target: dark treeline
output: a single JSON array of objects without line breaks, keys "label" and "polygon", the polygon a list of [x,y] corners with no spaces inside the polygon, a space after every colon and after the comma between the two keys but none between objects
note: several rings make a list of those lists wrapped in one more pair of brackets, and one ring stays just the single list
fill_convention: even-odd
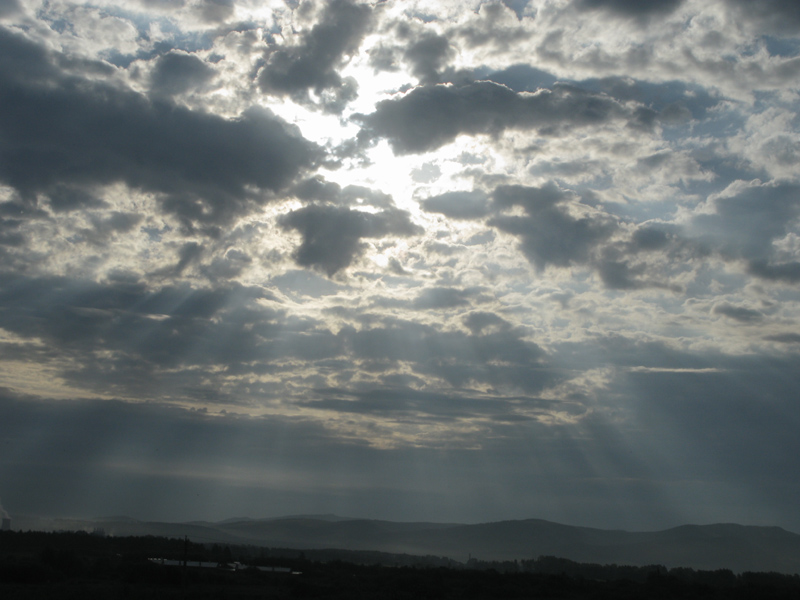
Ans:
[{"label": "dark treeline", "polygon": [[[294,550],[196,542],[152,536],[134,537],[109,537],[100,532],[93,534],[82,532],[0,532],[0,597],[5,598],[248,598],[393,599],[432,598],[455,599],[489,598],[631,599],[638,598],[781,599],[800,598],[800,576],[774,573],[734,573],[728,570],[706,571],[653,565],[641,567],[617,565],[585,564],[550,556],[530,560],[491,562],[470,559],[466,565],[440,557],[425,557],[374,552],[327,550]],[[149,558],[212,562],[219,563],[219,568],[184,568],[153,563]],[[293,573],[259,571],[256,566],[288,567]],[[230,567],[236,561],[244,565],[234,572]]]}]

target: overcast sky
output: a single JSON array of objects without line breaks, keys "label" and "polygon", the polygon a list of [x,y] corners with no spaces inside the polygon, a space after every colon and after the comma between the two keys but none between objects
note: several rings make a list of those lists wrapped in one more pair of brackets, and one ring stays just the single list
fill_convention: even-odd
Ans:
[{"label": "overcast sky", "polygon": [[8,513],[91,517],[118,513],[144,519],[187,520],[322,512],[394,520],[481,521],[527,518],[637,530],[722,521],[778,525],[800,533],[800,117],[800,5],[794,0],[566,0],[323,2],[240,0],[61,1],[0,0],[0,499]]}]

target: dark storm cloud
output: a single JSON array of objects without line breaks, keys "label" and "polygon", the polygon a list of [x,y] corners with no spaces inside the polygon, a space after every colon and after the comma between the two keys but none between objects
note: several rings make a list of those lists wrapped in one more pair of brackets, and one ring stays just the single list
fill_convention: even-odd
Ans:
[{"label": "dark storm cloud", "polygon": [[777,33],[795,34],[800,28],[800,4],[792,0],[761,0],[757,2],[753,2],[746,0],[725,0],[728,5],[735,8],[744,18],[746,22],[755,23],[761,28]]},{"label": "dark storm cloud", "polygon": [[339,333],[352,358],[374,364],[382,370],[399,362],[412,364],[416,374],[437,377],[458,388],[472,384],[489,385],[498,390],[511,390],[531,394],[536,394],[562,380],[564,374],[552,366],[546,352],[536,344],[525,339],[519,330],[493,328],[480,334],[471,335],[461,331],[441,331],[431,326],[404,320],[390,320],[382,326],[357,329],[345,326]]},{"label": "dark storm cloud", "polygon": [[487,299],[485,296],[481,297],[481,291],[472,289],[464,289],[449,287],[432,287],[424,290],[415,298],[412,304],[415,309],[428,310],[445,309],[469,306],[473,302]]},{"label": "dark storm cloud", "polygon": [[543,365],[547,359],[546,353],[537,344],[521,339],[519,331],[505,331],[493,332],[487,335],[470,335],[462,331],[442,331],[433,326],[411,321],[392,319],[379,326],[361,328],[345,327],[340,334],[344,337],[346,345],[354,357],[360,360],[397,361],[424,364],[434,357],[444,361],[463,362],[470,366],[479,362],[499,362],[517,365]]},{"label": "dark storm cloud", "polygon": [[606,94],[622,102],[634,101],[642,105],[639,110],[653,110],[653,117],[666,124],[679,124],[692,118],[701,119],[706,117],[709,110],[718,105],[724,99],[720,95],[697,84],[680,81],[673,81],[656,83],[624,77],[608,77],[600,79],[589,79],[578,81],[576,85],[589,90]]},{"label": "dark storm cloud", "polygon": [[[23,246],[27,240],[26,236],[19,230],[23,223],[22,219],[12,219],[0,218],[0,246],[19,247]],[[6,250],[3,248],[3,256],[5,257]]]},{"label": "dark storm cloud", "polygon": [[[0,344],[0,356],[11,361],[24,357],[57,370],[60,380],[100,393],[187,402],[248,403],[255,397],[267,402],[276,392],[274,386],[254,382],[241,386],[224,380],[227,376],[284,372],[282,361],[315,361],[318,374],[327,371],[322,361],[344,356],[344,340],[313,320],[293,316],[267,306],[273,295],[261,287],[229,286],[203,290],[185,285],[151,289],[142,282],[118,280],[101,284],[84,280],[52,277],[31,278],[3,276],[0,289],[0,327],[20,337],[19,341]],[[290,380],[296,363],[285,374]],[[197,367],[207,372],[198,378]]]},{"label": "dark storm cloud", "polygon": [[547,414],[555,408],[581,411],[580,407],[556,401],[525,397],[500,397],[478,398],[468,396],[422,391],[406,387],[387,386],[359,392],[347,389],[324,389],[314,390],[314,395],[322,398],[300,402],[304,406],[341,413],[348,413],[386,417],[443,422],[451,422],[462,420],[474,423],[479,420],[490,419],[497,421],[512,420],[516,417],[520,420],[531,420],[538,414]]},{"label": "dark storm cloud", "polygon": [[422,83],[437,83],[439,79],[439,73],[453,57],[454,52],[446,37],[430,32],[426,32],[406,48],[403,57],[411,66],[411,72]]},{"label": "dark storm cloud", "polygon": [[631,244],[634,252],[659,250],[667,247],[671,242],[671,233],[667,230],[671,228],[662,228],[646,225],[637,228],[631,237]]},{"label": "dark storm cloud", "polygon": [[[1,327],[27,340],[42,340],[56,353],[82,363],[74,375],[84,385],[93,386],[92,378],[104,379],[104,385],[123,388],[130,383],[125,376],[131,373],[154,373],[161,369],[179,366],[219,364],[230,365],[241,361],[248,362],[268,355],[270,341],[278,334],[275,326],[279,313],[254,304],[256,299],[270,297],[264,290],[238,286],[213,289],[193,289],[187,286],[150,290],[141,283],[112,282],[104,284],[64,278],[28,278],[3,276]],[[145,378],[137,385],[145,387],[154,382]],[[95,354],[104,350],[112,351],[106,358]]]},{"label": "dark storm cloud", "polygon": [[765,260],[757,260],[750,260],[747,265],[747,272],[757,277],[767,280],[780,281],[788,283],[796,283],[800,282],[800,262],[795,261],[780,263],[770,263]]},{"label": "dark storm cloud", "polygon": [[[92,204],[91,187],[121,181],[130,186],[162,194],[163,208],[188,223],[219,225],[250,210],[252,204],[262,203],[264,194],[286,187],[302,170],[315,162],[318,149],[280,120],[264,110],[250,109],[237,119],[230,120],[166,103],[154,102],[123,88],[62,73],[58,66],[63,56],[48,51],[18,34],[0,28],[0,149],[0,180],[15,188],[28,204],[34,204],[38,194],[50,195],[53,206],[76,208],[81,202],[81,189],[90,189],[82,196]],[[63,202],[65,188],[73,195]],[[248,188],[261,189],[255,196]]]},{"label": "dark storm cloud", "polygon": [[[795,73],[797,60],[796,3],[680,0],[487,1],[472,6],[331,2],[289,0],[266,18],[254,2],[234,7],[247,23],[208,27],[234,17],[230,0],[138,0],[132,10],[52,2],[38,11],[0,0],[0,106],[0,384],[25,390],[26,398],[0,389],[0,477],[2,501],[56,511],[183,519],[330,512],[388,518],[484,519],[538,517],[604,527],[655,527],[690,521],[743,520],[797,524],[798,409],[800,330],[796,327],[800,190],[791,167],[797,162]],[[254,109],[229,117],[252,92],[321,135],[346,138],[337,149],[316,147],[274,114]],[[434,151],[461,136],[480,136],[487,150],[406,159],[378,158],[387,142],[397,155]],[[86,31],[104,25],[124,27],[118,50],[103,50],[111,30],[88,40]],[[420,206],[427,233],[394,204],[392,193]],[[56,402],[34,397],[51,394],[124,399]],[[361,115],[338,117],[357,91]],[[379,73],[368,87],[362,78],[367,59]],[[393,190],[382,168],[409,184]],[[283,217],[263,208],[272,200],[283,202]],[[270,417],[214,414],[222,408]],[[372,263],[373,247],[389,261]]]},{"label": "dark storm cloud", "polygon": [[488,329],[503,330],[507,330],[511,328],[510,323],[494,313],[479,311],[475,311],[464,317],[463,321],[465,326],[475,335],[479,334]]},{"label": "dark storm cloud", "polygon": [[741,182],[713,202],[714,213],[696,215],[689,226],[690,233],[720,252],[729,260],[745,260],[748,272],[765,279],[795,282],[800,280],[800,264],[793,262],[776,262],[773,243],[790,232],[791,223],[800,215],[800,186],[794,183],[776,181],[763,183],[756,180],[749,183]]},{"label": "dark storm cloud", "polygon": [[[502,52],[510,50],[515,43],[530,38],[530,32],[517,21],[522,21],[522,13],[528,1],[523,2],[483,3],[478,11],[481,18],[469,20],[468,24],[451,29],[449,34],[462,38],[469,48],[475,48],[489,45]],[[508,17],[509,12],[515,13],[516,21],[511,21]]]},{"label": "dark storm cloud", "polygon": [[680,293],[681,287],[670,283],[659,262],[665,259],[689,265],[696,259],[701,259],[708,255],[708,251],[700,245],[682,236],[680,230],[675,225],[661,224],[646,224],[636,228],[625,241],[617,241],[601,246],[592,263],[605,287],[620,290],[634,290],[648,288],[660,288]]},{"label": "dark storm cloud", "polygon": [[0,0],[0,18],[13,16],[21,10],[21,6],[17,0]]},{"label": "dark storm cloud", "polygon": [[[681,81],[651,82],[629,77],[614,76],[601,78],[591,78],[580,80],[562,80],[560,84],[567,84],[594,93],[604,94],[622,102],[633,101],[641,105],[633,115],[635,123],[648,119],[674,125],[682,123],[692,118],[701,119],[706,117],[710,109],[718,105],[723,99],[720,95],[697,84]],[[558,81],[554,75],[526,64],[517,64],[498,71],[479,70],[481,78],[504,85],[517,92],[534,92],[539,89],[552,87]]]},{"label": "dark storm cloud", "polygon": [[318,177],[313,177],[299,183],[291,189],[289,193],[304,201],[323,202],[345,206],[349,206],[361,203],[381,208],[390,208],[394,206],[394,201],[389,194],[362,186],[348,185],[343,188],[338,183],[326,181]]},{"label": "dark storm cloud", "polygon": [[564,128],[599,125],[618,119],[629,117],[628,110],[612,99],[604,95],[588,92],[572,86],[555,85],[552,90],[540,90],[532,94],[518,94],[506,87],[487,81],[477,81],[464,85],[438,85],[418,87],[398,99],[385,100],[378,103],[374,113],[354,116],[366,126],[362,136],[387,139],[396,154],[407,154],[431,151],[455,140],[458,135],[498,135],[507,129],[537,129],[544,134],[553,134]]},{"label": "dark storm cloud", "polygon": [[361,240],[365,238],[378,238],[386,236],[409,236],[421,233],[422,229],[411,222],[409,213],[395,208],[385,210],[378,213],[372,213],[340,207],[324,205],[311,205],[282,216],[278,221],[284,229],[294,229],[302,235],[302,242],[293,255],[298,265],[320,269],[330,276],[347,267],[360,255],[364,248]]},{"label": "dark storm cloud", "polygon": [[358,49],[371,24],[372,15],[370,6],[345,0],[335,0],[326,4],[316,24],[304,34],[298,46],[275,49],[269,53],[266,64],[259,75],[259,84],[265,93],[287,95],[297,102],[310,103],[309,91],[314,91],[323,106],[332,112],[341,112],[346,104],[356,96],[356,82],[351,79],[343,79],[336,70],[343,66],[346,58]]},{"label": "dark storm cloud", "polygon": [[218,23],[224,21],[234,13],[234,0],[201,0],[197,5],[196,9],[205,21],[213,23]]},{"label": "dark storm cloud", "polygon": [[199,261],[203,253],[203,247],[196,242],[187,242],[181,246],[178,252],[178,262],[172,270],[175,275],[181,274],[190,265]]},{"label": "dark storm cloud", "polygon": [[223,22],[234,13],[235,4],[235,0],[138,0],[145,8],[168,12],[183,8],[188,8],[191,14],[198,18],[206,23],[214,24]]},{"label": "dark storm cloud", "polygon": [[82,208],[99,208],[108,205],[105,201],[99,198],[89,190],[76,186],[68,186],[56,184],[49,189],[48,196],[51,209],[56,212],[65,212],[75,210]]},{"label": "dark storm cloud", "polygon": [[78,233],[86,242],[97,245],[102,245],[107,243],[112,236],[119,233],[126,233],[135,229],[142,221],[144,217],[140,214],[128,213],[117,211],[113,211],[108,217],[102,217],[94,215],[90,217],[93,227],[92,229],[82,229]]},{"label": "dark storm cloud", "polygon": [[488,197],[484,192],[474,191],[464,191],[448,192],[422,200],[420,204],[423,209],[429,212],[440,213],[451,218],[469,220],[479,219],[488,215],[490,211]]},{"label": "dark storm cloud", "polygon": [[625,290],[630,290],[639,289],[647,285],[638,278],[645,270],[644,265],[638,265],[633,268],[628,262],[620,260],[600,260],[596,266],[598,274],[605,287],[610,289]]},{"label": "dark storm cloud", "polygon": [[[654,340],[644,337],[628,336],[612,333],[586,337],[579,342],[566,341],[555,344],[548,358],[555,364],[568,364],[571,368],[583,371],[594,369],[610,369],[615,373],[611,388],[605,387],[625,394],[626,401],[637,404],[636,390],[629,390],[626,381],[629,375],[637,376],[641,372],[645,378],[651,373],[670,372],[679,378],[685,373],[717,369],[727,371],[731,366],[724,354],[717,351],[701,352],[686,351],[660,340]],[[607,410],[625,412],[633,407],[623,406],[615,407],[612,400]],[[615,395],[603,393],[603,397],[610,399]],[[702,402],[699,396],[697,410],[701,410]]]},{"label": "dark storm cloud", "polygon": [[[675,256],[681,254],[686,258],[697,257],[699,250],[693,244],[680,236],[674,226],[645,226],[635,229],[627,241],[611,241],[614,235],[621,232],[619,219],[607,213],[591,210],[581,203],[579,196],[550,182],[540,187],[512,186],[498,186],[491,195],[477,190],[469,192],[450,192],[423,200],[419,203],[424,210],[443,214],[454,219],[486,220],[487,225],[517,236],[520,240],[519,248],[525,256],[539,271],[549,266],[566,267],[573,265],[584,265],[595,269],[605,287],[610,289],[631,290],[653,287],[675,289],[647,265],[647,254],[658,256],[665,253]],[[509,215],[504,213],[515,207],[521,207],[526,215]]]},{"label": "dark storm cloud", "polygon": [[283,291],[299,297],[319,298],[325,296],[330,296],[335,295],[347,289],[325,277],[305,269],[288,270],[281,275],[271,278],[270,283]]},{"label": "dark storm cloud", "polygon": [[800,334],[796,333],[787,333],[783,334],[778,334],[769,336],[765,336],[765,340],[777,342],[787,344],[800,344]]},{"label": "dark storm cloud", "polygon": [[215,70],[195,55],[177,51],[171,51],[157,59],[151,75],[151,90],[157,94],[174,95],[189,91],[209,81],[215,74]]},{"label": "dark storm cloud", "polygon": [[235,248],[230,248],[221,256],[217,256],[213,258],[210,264],[201,267],[201,272],[211,281],[216,283],[229,281],[239,276],[249,267],[253,264],[253,258],[244,252]]},{"label": "dark storm cloud", "polygon": [[550,265],[566,267],[572,264],[585,264],[591,260],[593,250],[612,235],[617,227],[615,222],[601,214],[589,216],[575,216],[570,213],[566,202],[572,196],[551,183],[539,188],[520,186],[499,186],[493,194],[494,204],[501,208],[519,206],[525,210],[526,216],[499,215],[489,220],[490,225],[520,238],[520,250],[539,271]]},{"label": "dark storm cloud", "polygon": [[574,0],[573,7],[581,11],[602,9],[618,15],[639,18],[648,17],[652,15],[670,13],[679,7],[683,2],[683,0]]},{"label": "dark storm cloud", "polygon": [[720,314],[740,322],[746,323],[750,323],[762,320],[764,316],[761,312],[741,306],[736,306],[726,303],[722,303],[715,305],[712,312],[715,314]]},{"label": "dark storm cloud", "polygon": [[455,83],[463,84],[474,80],[471,69],[455,69],[449,65],[456,55],[456,49],[451,43],[452,32],[439,33],[426,28],[419,22],[402,20],[393,27],[396,37],[396,43],[388,45],[383,43],[370,50],[370,65],[377,71],[397,71],[401,63],[405,63],[410,73],[420,84]]},{"label": "dark storm cloud", "polygon": [[[318,321],[291,316],[262,302],[273,299],[266,290],[256,287],[234,286],[200,289],[184,285],[151,289],[143,283],[122,279],[101,284],[77,279],[4,276],[0,282],[0,327],[21,340],[0,344],[0,356],[15,360],[25,357],[55,370],[62,381],[107,394],[161,398],[165,401],[232,403],[266,402],[283,388],[252,382],[239,384],[224,380],[229,376],[284,372],[285,382],[299,376],[297,361],[306,361],[315,378],[327,373],[341,375],[353,367],[389,374],[403,363],[418,377],[435,378],[450,386],[461,387],[474,383],[513,393],[536,394],[560,381],[564,375],[550,365],[547,354],[520,331],[479,315],[469,321],[472,334],[397,320],[358,329],[347,325],[335,334]],[[482,300],[480,290],[436,289],[420,296],[417,309],[462,309]]]}]

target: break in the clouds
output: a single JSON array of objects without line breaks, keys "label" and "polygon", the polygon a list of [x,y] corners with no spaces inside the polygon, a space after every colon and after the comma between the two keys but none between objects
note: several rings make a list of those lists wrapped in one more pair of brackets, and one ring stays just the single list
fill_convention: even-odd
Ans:
[{"label": "break in the clouds", "polygon": [[395,519],[478,520],[535,517],[600,527],[655,528],[687,522],[735,521],[800,529],[796,511],[798,357],[800,352],[800,103],[796,81],[800,66],[797,10],[792,2],[703,1],[309,2],[191,1],[127,3],[17,0],[0,3],[0,444],[0,495],[8,512],[90,515],[124,513],[143,518],[205,519],[317,512]]}]

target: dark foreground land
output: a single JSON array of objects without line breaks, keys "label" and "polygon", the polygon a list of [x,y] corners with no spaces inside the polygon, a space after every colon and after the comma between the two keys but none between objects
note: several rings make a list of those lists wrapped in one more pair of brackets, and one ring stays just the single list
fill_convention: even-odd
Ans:
[{"label": "dark foreground land", "polygon": [[[212,599],[293,598],[396,600],[425,598],[460,599],[658,599],[800,599],[800,576],[771,573],[733,573],[727,570],[701,571],[689,569],[668,569],[657,565],[642,567],[586,564],[550,557],[519,561],[455,563],[446,558],[328,550],[304,551],[194,543],[162,537],[111,537],[82,533],[0,532],[0,599],[74,598],[79,599],[132,598],[207,598]],[[182,561],[216,563],[219,567],[205,568],[154,563],[151,558]],[[259,570],[259,566],[281,569],[273,571]]]}]

